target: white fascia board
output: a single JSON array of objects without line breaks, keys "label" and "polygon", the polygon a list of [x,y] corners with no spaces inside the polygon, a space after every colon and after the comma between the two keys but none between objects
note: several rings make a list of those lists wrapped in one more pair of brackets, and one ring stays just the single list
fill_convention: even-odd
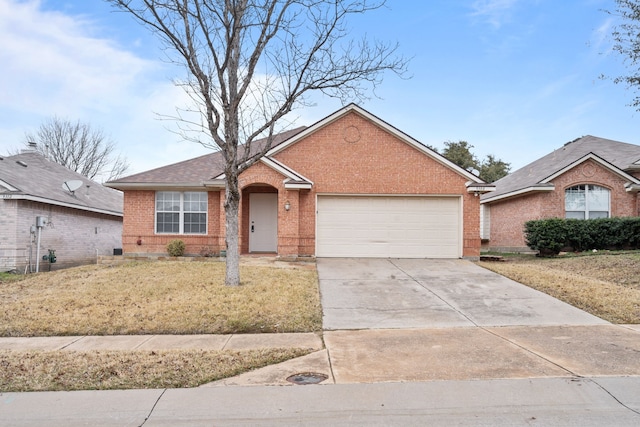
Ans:
[{"label": "white fascia board", "polygon": [[467,192],[472,193],[482,193],[482,194],[496,191],[496,189],[495,185],[475,185],[474,183],[468,182],[466,184]]},{"label": "white fascia board", "polygon": [[613,173],[619,176],[636,184],[640,184],[640,180],[627,173],[601,158],[593,153],[590,153],[575,161],[539,182],[543,184],[548,183],[557,177],[572,169],[588,160],[592,160],[609,170]]},{"label": "white fascia board", "polygon": [[640,184],[631,183],[627,183],[626,185],[625,183],[625,188],[626,192],[640,192]]},{"label": "white fascia board", "polygon": [[1,198],[3,199],[18,200],[24,200],[31,201],[58,206],[76,209],[91,212],[104,214],[119,217],[123,217],[123,212],[116,212],[107,210],[68,203],[59,201],[36,196],[19,194],[3,194]]},{"label": "white fascia board", "polygon": [[293,170],[276,160],[265,156],[260,159],[263,163],[285,176],[289,179],[300,182],[301,181],[307,182],[313,185],[312,181]]},{"label": "white fascia board", "polygon": [[175,189],[176,191],[181,189],[188,190],[198,189],[201,190],[204,185],[202,182],[194,183],[141,183],[105,183],[104,186],[124,191],[129,190],[167,190]]},{"label": "white fascia board", "polygon": [[431,150],[423,144],[403,132],[358,106],[354,104],[350,104],[312,125],[283,143],[265,153],[268,156],[272,156],[311,134],[348,113],[354,111],[370,120],[396,137],[403,141],[442,164],[454,170],[468,179],[477,183],[485,183],[480,178],[462,168],[438,153]]},{"label": "white fascia board", "polygon": [[300,189],[311,189],[313,184],[309,182],[300,182],[292,181],[288,179],[286,179],[283,181],[285,189],[293,189],[291,190]]},{"label": "white fascia board", "polygon": [[9,191],[13,192],[17,191],[21,191],[19,189],[11,185],[7,182],[3,180],[0,180],[0,186],[5,188]]},{"label": "white fascia board", "polygon": [[542,186],[533,186],[527,187],[522,189],[499,195],[485,199],[480,202],[482,204],[493,202],[521,195],[528,193],[539,192],[548,192],[556,190],[555,187],[552,183],[551,185],[547,184]]},{"label": "white fascia board", "polygon": [[225,188],[226,186],[226,181],[223,179],[214,179],[210,180],[201,182],[203,186],[209,188]]}]

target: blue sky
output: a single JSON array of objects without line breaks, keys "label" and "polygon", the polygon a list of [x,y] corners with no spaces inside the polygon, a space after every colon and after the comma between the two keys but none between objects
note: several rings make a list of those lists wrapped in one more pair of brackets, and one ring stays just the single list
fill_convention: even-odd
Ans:
[{"label": "blue sky", "polygon": [[[634,95],[623,86],[598,78],[601,74],[616,76],[625,72],[620,58],[612,53],[610,34],[614,18],[602,11],[615,8],[615,0],[432,0],[426,1],[388,0],[386,7],[349,21],[354,34],[400,43],[400,53],[411,58],[407,80],[388,74],[376,94],[359,105],[423,143],[442,148],[444,141],[468,140],[480,158],[492,153],[516,169],[578,137],[588,134],[640,145],[640,115],[629,105]],[[0,0],[0,155],[21,146],[26,131],[32,131],[53,114],[66,119],[85,121],[106,131],[131,163],[131,174],[208,153],[206,149],[175,134],[175,123],[158,120],[157,114],[170,114],[186,101],[183,92],[170,83],[180,70],[162,61],[162,54],[154,37],[125,14],[116,12],[100,0]],[[317,96],[314,107],[298,110],[295,125],[310,125],[341,107],[337,100]]]}]

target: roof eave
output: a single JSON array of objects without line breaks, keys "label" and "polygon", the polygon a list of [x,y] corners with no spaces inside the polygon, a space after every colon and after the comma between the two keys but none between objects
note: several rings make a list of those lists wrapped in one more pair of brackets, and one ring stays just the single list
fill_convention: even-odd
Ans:
[{"label": "roof eave", "polygon": [[627,183],[625,186],[625,188],[626,192],[633,193],[633,192],[637,193],[640,192],[640,184],[632,183]]},{"label": "roof eave", "polygon": [[310,183],[296,182],[286,182],[284,185],[285,189],[297,190],[304,189],[309,190],[312,188],[312,184]]},{"label": "roof eave", "polygon": [[104,186],[122,191],[133,190],[144,190],[183,189],[189,190],[190,189],[200,189],[204,186],[203,182],[192,182],[160,183],[155,182],[145,183],[138,182],[122,183],[110,182],[112,183],[105,183]]},{"label": "roof eave", "polygon": [[470,181],[466,183],[467,192],[472,193],[477,196],[483,194],[496,191],[495,185],[491,184],[487,184],[475,183]]},{"label": "roof eave", "polygon": [[509,198],[521,196],[530,193],[545,192],[549,192],[555,190],[555,184],[545,184],[543,185],[536,185],[532,186],[506,193],[497,195],[481,200],[481,204],[489,203]]},{"label": "roof eave", "polygon": [[202,185],[207,188],[225,188],[226,186],[226,181],[223,179],[210,179],[212,180],[204,181],[203,180]]},{"label": "roof eave", "polygon": [[549,182],[568,171],[585,162],[588,160],[594,161],[620,177],[629,181],[635,184],[640,184],[640,180],[620,169],[599,156],[591,152],[576,160],[542,180],[539,182],[544,184]]},{"label": "roof eave", "polygon": [[31,201],[75,209],[91,212],[98,213],[120,217],[123,217],[123,213],[118,211],[111,211],[111,210],[74,204],[32,195],[24,194],[3,194],[1,199],[8,200],[24,200]]}]

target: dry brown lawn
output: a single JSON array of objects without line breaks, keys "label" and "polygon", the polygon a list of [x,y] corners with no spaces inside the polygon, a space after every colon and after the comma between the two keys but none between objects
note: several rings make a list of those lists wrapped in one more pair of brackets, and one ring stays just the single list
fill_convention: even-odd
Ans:
[{"label": "dry brown lawn", "polygon": [[96,351],[86,352],[56,351],[14,351],[0,350],[0,392],[50,391],[85,390],[174,388],[193,387],[310,353],[309,349],[264,349],[245,351],[207,351],[201,350],[179,351]]},{"label": "dry brown lawn", "polygon": [[628,253],[601,253],[594,254],[561,256],[553,258],[543,258],[532,256],[506,256],[506,262],[480,262],[479,265],[550,295],[613,323],[626,324],[640,324],[640,252]]},{"label": "dry brown lawn", "polygon": [[241,266],[242,286],[228,287],[224,285],[224,262],[139,262],[117,266],[87,266],[31,275],[20,281],[0,281],[0,336],[112,335],[119,334],[208,334],[282,332],[307,332],[320,330],[322,318],[316,270],[308,267],[289,268],[249,265]]}]

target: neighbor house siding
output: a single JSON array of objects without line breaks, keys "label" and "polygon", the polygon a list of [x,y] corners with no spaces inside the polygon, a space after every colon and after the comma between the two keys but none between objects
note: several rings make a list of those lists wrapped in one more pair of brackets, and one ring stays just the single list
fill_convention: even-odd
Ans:
[{"label": "neighbor house siding", "polygon": [[594,161],[588,160],[554,179],[555,191],[531,194],[489,204],[491,215],[491,225],[490,240],[487,248],[495,250],[506,250],[527,249],[523,230],[525,221],[546,218],[565,218],[565,190],[570,187],[581,184],[592,184],[601,186],[610,190],[610,216],[615,217],[635,216],[639,214],[638,205],[638,197],[636,193],[627,192],[624,187],[626,181]]},{"label": "neighbor house siding", "polygon": [[492,250],[509,251],[521,251],[527,249],[524,237],[523,228],[525,222],[531,219],[538,219],[542,218],[540,206],[542,202],[543,194],[537,193],[513,199],[506,200],[493,203],[489,206],[491,218],[490,229],[490,237],[488,248]]},{"label": "neighbor house siding", "polygon": [[26,246],[18,243],[16,238],[18,217],[17,214],[18,200],[0,199],[0,271],[8,271],[16,269],[18,260],[24,260],[26,253]]},{"label": "neighbor house siding", "polygon": [[[113,249],[121,247],[122,225],[122,219],[119,217],[28,201],[17,200],[12,201],[15,206],[16,218],[12,225],[15,232],[15,238],[8,253],[14,257],[3,257],[2,264],[11,266],[23,272],[28,263],[31,254],[32,265],[35,269],[37,248],[35,242],[31,244],[32,239],[30,231],[35,222],[37,215],[46,218],[47,225],[41,229],[40,256],[47,255],[49,249],[55,250],[57,262],[50,267],[54,269],[94,263],[99,255],[109,255],[113,253]],[[48,270],[49,266],[47,262],[40,259],[40,270]]]}]

